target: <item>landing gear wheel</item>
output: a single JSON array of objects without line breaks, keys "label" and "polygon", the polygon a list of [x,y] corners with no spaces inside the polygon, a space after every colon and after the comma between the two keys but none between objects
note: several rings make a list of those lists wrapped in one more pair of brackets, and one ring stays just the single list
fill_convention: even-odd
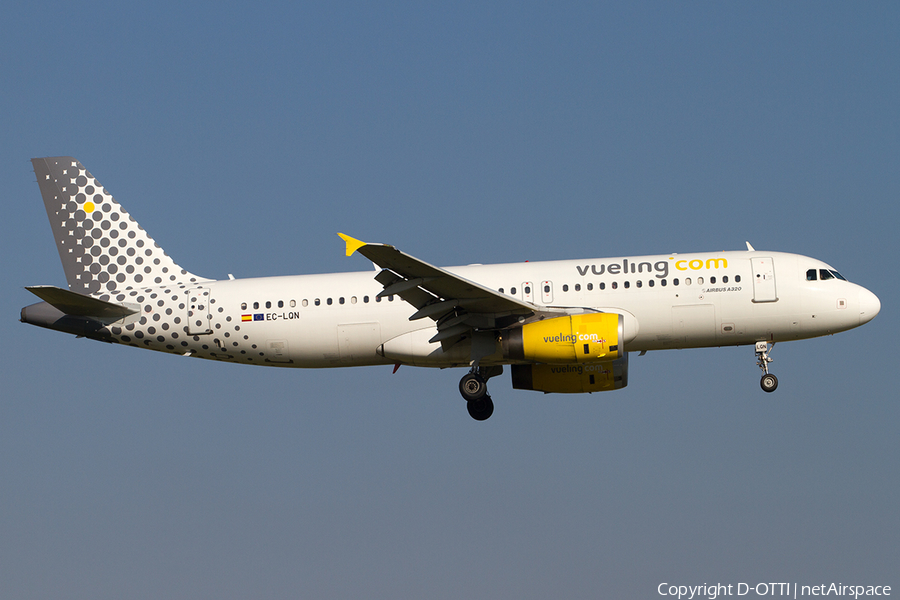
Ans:
[{"label": "landing gear wheel", "polygon": [[757,359],[757,364],[764,373],[760,381],[760,385],[763,391],[769,393],[774,392],[778,385],[777,377],[769,373],[768,364],[774,361],[769,355],[775,344],[773,341],[771,349],[767,341],[757,341],[755,345],[755,351]]},{"label": "landing gear wheel", "polygon": [[470,416],[477,421],[483,421],[488,419],[493,413],[494,407],[491,397],[486,395],[479,400],[467,402],[467,409]]},{"label": "landing gear wheel", "polygon": [[466,401],[470,403],[481,400],[487,395],[487,385],[485,379],[480,375],[476,373],[469,373],[461,378],[459,385],[459,389],[462,396]]}]

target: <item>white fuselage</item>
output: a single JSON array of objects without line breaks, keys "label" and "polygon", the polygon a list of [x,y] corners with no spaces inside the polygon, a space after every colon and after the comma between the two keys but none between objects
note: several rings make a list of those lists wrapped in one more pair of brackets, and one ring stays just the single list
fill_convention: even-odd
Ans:
[{"label": "white fuselage", "polygon": [[[625,349],[632,351],[737,345],[811,338],[850,329],[870,320],[877,312],[878,298],[860,286],[837,278],[808,280],[807,271],[833,268],[818,260],[794,254],[771,252],[723,252],[452,267],[447,271],[541,307],[577,307],[625,315]],[[117,342],[200,357],[249,364],[317,368],[399,363],[439,367],[468,365],[469,351],[465,343],[443,352],[441,344],[427,342],[437,331],[432,319],[408,320],[415,309],[396,296],[377,299],[383,287],[367,272],[258,278],[201,282],[188,290],[171,287],[140,289],[116,300],[141,307],[140,318],[109,326],[110,338]],[[184,334],[185,322],[193,329]]]}]

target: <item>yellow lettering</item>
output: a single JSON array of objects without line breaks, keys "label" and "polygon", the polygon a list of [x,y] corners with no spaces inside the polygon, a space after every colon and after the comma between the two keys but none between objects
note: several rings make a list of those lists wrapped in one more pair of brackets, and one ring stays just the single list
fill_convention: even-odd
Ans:
[{"label": "yellow lettering", "polygon": [[700,270],[704,268],[711,269],[728,268],[727,258],[709,258],[705,263],[700,259],[693,259],[689,261],[683,259],[675,262],[675,268],[682,271],[691,270]]}]

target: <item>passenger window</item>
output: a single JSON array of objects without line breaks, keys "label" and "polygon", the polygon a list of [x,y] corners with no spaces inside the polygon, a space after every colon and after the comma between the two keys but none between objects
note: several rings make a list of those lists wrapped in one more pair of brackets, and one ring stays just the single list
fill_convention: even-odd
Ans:
[{"label": "passenger window", "polygon": [[697,283],[698,285],[702,285],[704,281],[702,277],[698,277],[697,279]]},{"label": "passenger window", "polygon": [[530,294],[531,292],[530,286],[525,286],[524,291],[525,294]]},{"label": "passenger window", "polygon": [[710,284],[715,284],[716,282],[716,277],[712,276],[714,277],[710,277]]},{"label": "passenger window", "polygon": [[[594,286],[593,287],[593,283],[588,283],[587,285],[587,289],[588,291],[592,291]],[[580,289],[580,286],[576,286],[576,287]]]},{"label": "passenger window", "polygon": [[345,299],[344,297],[340,297],[339,300],[339,304],[343,305],[345,303]]},{"label": "passenger window", "polygon": [[567,292],[569,287],[568,284],[563,284],[562,289],[563,292]]},{"label": "passenger window", "polygon": [[277,304],[278,306],[278,308],[283,308],[284,304],[282,300],[279,300]]},{"label": "passenger window", "polygon": [[350,300],[351,304],[356,304],[357,302],[357,298],[356,296],[352,296]]},{"label": "passenger window", "polygon": [[648,286],[650,287],[654,287],[655,283],[652,279],[648,281]]},{"label": "passenger window", "polygon": [[728,276],[726,275],[727,276],[723,276],[722,281],[723,279],[723,283],[728,283]]},{"label": "passenger window", "polygon": [[678,286],[679,284],[679,280],[678,278],[674,278],[673,281],[673,286]]},{"label": "passenger window", "polygon": [[617,281],[616,283],[615,281],[611,283],[611,289],[617,289],[618,287]]},{"label": "passenger window", "polygon": [[602,281],[599,285],[599,289],[601,290],[605,290],[606,284],[603,282]]},{"label": "passenger window", "polygon": [[290,299],[290,307],[296,307],[296,301],[292,299],[291,301]]},{"label": "passenger window", "polygon": [[376,303],[380,303],[382,301],[382,297],[377,295],[375,299]]},{"label": "passenger window", "polygon": [[828,270],[824,269],[820,269],[819,271],[820,279],[823,280],[834,279],[834,277]]},{"label": "passenger window", "polygon": [[241,310],[247,310],[247,304],[246,302],[242,302],[241,305]]},{"label": "passenger window", "polygon": [[308,307],[308,301],[307,299],[303,299],[301,304],[303,308],[304,307]]},{"label": "passenger window", "polygon": [[498,289],[498,292],[502,294],[504,293],[504,287],[503,289],[502,287]]},{"label": "passenger window", "polygon": [[317,297],[314,301],[315,306],[320,306],[321,302],[322,301],[318,298]]},{"label": "passenger window", "polygon": [[817,275],[816,269],[808,269],[806,273],[806,280],[809,281],[816,281],[817,279],[816,275]]},{"label": "passenger window", "polygon": [[388,296],[388,301],[391,302],[393,302],[394,298],[393,294]]},{"label": "passenger window", "polygon": [[624,288],[626,289],[630,288],[630,283],[629,281],[625,281],[624,284]]},{"label": "passenger window", "polygon": [[369,301],[369,295],[368,297],[367,295],[363,297],[363,301],[364,303],[368,303]]},{"label": "passenger window", "polygon": [[509,289],[511,290],[510,291],[511,295],[516,295],[516,289],[517,288],[513,287]]},{"label": "passenger window", "polygon": [[575,291],[580,291],[581,289],[581,284],[575,284],[575,288],[574,286]]},{"label": "passenger window", "polygon": [[330,306],[331,304],[332,306],[333,302],[332,298],[327,298],[326,300],[326,304]]},{"label": "passenger window", "polygon": [[259,309],[259,302],[254,302],[253,305],[253,309]]},{"label": "passenger window", "polygon": [[689,278],[685,278],[684,283],[687,286],[691,285],[691,279]]},{"label": "passenger window", "polygon": [[637,280],[636,283],[636,287],[641,288],[642,286],[642,282],[641,280]]},{"label": "passenger window", "polygon": [[736,275],[735,278],[735,282],[739,283],[741,281],[741,277],[740,275]]}]

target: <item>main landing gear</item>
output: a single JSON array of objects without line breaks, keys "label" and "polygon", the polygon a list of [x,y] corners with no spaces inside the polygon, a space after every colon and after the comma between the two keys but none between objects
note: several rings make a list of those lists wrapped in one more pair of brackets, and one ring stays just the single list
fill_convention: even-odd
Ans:
[{"label": "main landing gear", "polygon": [[763,372],[760,382],[761,389],[766,392],[774,392],[778,385],[778,381],[776,376],[769,373],[768,364],[774,360],[769,356],[769,352],[775,347],[773,341],[771,349],[766,341],[758,341],[756,345],[757,364]]},{"label": "main landing gear", "polygon": [[460,380],[459,389],[462,396],[467,402],[467,410],[472,418],[479,421],[484,421],[492,415],[494,407],[492,400],[487,391],[487,379],[502,373],[502,365],[494,367],[486,367],[474,368]]}]

